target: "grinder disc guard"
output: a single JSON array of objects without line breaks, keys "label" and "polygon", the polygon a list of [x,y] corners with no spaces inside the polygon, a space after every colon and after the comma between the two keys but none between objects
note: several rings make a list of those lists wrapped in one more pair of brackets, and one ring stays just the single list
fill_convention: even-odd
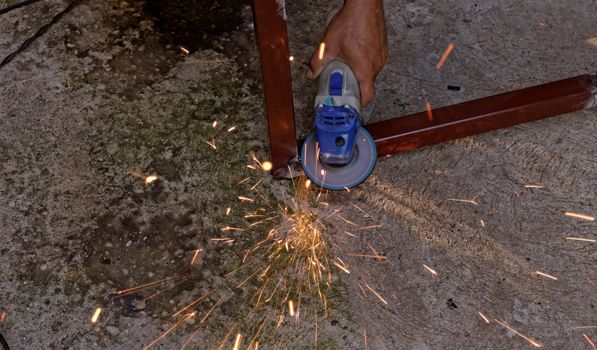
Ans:
[{"label": "grinder disc guard", "polygon": [[366,180],[373,170],[375,165],[377,156],[375,143],[368,131],[361,127],[356,133],[354,153],[350,162],[344,165],[337,165],[327,164],[321,161],[318,154],[319,151],[315,131],[308,135],[301,150],[301,160],[304,171],[311,180],[320,187],[331,190],[343,190],[354,187]]}]

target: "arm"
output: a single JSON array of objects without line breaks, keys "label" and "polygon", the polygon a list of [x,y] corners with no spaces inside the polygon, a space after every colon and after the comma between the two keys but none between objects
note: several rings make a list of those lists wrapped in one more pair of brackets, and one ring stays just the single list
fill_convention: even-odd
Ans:
[{"label": "arm", "polygon": [[314,53],[310,62],[311,69],[308,74],[308,79],[316,79],[329,61],[335,58],[339,58],[345,61],[353,70],[360,84],[362,105],[366,105],[372,101],[375,96],[375,79],[382,68],[388,56],[388,48],[382,0],[345,0],[344,6],[333,18],[329,24],[321,42],[326,44],[322,60],[319,56],[319,47]]}]

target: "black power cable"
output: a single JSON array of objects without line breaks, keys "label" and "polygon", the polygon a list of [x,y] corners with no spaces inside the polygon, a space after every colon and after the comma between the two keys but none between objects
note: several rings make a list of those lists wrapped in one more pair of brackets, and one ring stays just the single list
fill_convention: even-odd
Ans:
[{"label": "black power cable", "polygon": [[0,9],[0,15],[7,13],[11,11],[34,3],[39,1],[41,0],[28,0],[12,5],[8,6],[4,8]]},{"label": "black power cable", "polygon": [[35,34],[24,41],[19,47],[19,48],[9,55],[4,58],[0,64],[0,69],[11,61],[20,53],[29,47],[32,43],[46,32],[55,24],[67,13],[73,9],[81,0],[73,0],[64,10],[60,12],[48,23],[40,28]]},{"label": "black power cable", "polygon": [[9,346],[5,339],[0,332],[0,344],[1,344],[3,349],[6,350],[10,350]]}]

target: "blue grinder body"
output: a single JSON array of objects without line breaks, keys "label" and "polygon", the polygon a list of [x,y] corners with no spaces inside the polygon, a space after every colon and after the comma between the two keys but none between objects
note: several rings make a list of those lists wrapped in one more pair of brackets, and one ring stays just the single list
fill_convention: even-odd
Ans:
[{"label": "blue grinder body", "polygon": [[377,158],[375,143],[372,137],[362,126],[360,115],[360,90],[359,83],[349,66],[340,60],[333,60],[326,65],[319,78],[319,90],[315,99],[314,118],[313,125],[315,130],[306,138],[301,151],[301,161],[305,172],[314,183],[324,188],[332,190],[342,190],[356,186],[365,180],[373,170]]}]

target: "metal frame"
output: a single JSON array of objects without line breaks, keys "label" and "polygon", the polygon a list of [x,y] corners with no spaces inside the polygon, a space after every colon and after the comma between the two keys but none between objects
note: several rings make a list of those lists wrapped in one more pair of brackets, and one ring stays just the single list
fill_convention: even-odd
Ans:
[{"label": "metal frame", "polygon": [[[576,77],[509,92],[436,109],[429,112],[422,112],[378,122],[365,126],[375,140],[379,156],[383,156],[512,126],[589,108],[597,105],[597,75],[582,75]],[[274,176],[284,171],[289,161],[297,156],[297,148],[286,22],[284,9],[280,7],[280,0],[253,0],[257,38],[261,54],[262,68]]]}]

